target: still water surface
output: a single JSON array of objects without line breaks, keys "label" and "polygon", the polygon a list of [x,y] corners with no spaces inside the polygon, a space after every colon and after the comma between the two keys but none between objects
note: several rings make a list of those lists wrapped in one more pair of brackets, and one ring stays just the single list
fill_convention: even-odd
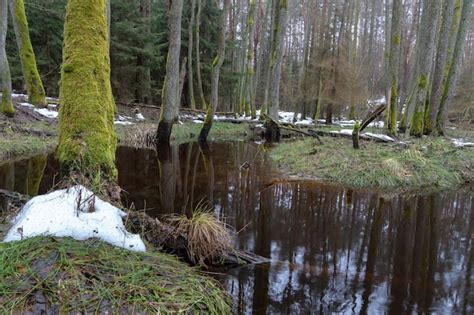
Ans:
[{"label": "still water surface", "polygon": [[[283,181],[266,155],[263,145],[240,142],[224,142],[204,147],[191,143],[155,151],[120,147],[117,152],[119,183],[126,192],[123,199],[124,204],[139,209],[146,208],[150,215],[158,216],[181,211],[204,200],[212,204],[214,213],[238,231],[236,242],[237,247],[271,258],[272,263],[227,270],[216,276],[233,298],[233,312],[248,314],[384,313],[395,314],[418,313],[461,313],[472,314],[474,310],[474,278],[472,265],[474,260],[474,194],[469,190],[420,195],[394,195],[358,190],[306,181]],[[44,166],[44,173],[37,188],[38,161],[26,160],[0,166],[0,188],[43,193],[50,189],[58,169],[57,162],[50,156]]]}]

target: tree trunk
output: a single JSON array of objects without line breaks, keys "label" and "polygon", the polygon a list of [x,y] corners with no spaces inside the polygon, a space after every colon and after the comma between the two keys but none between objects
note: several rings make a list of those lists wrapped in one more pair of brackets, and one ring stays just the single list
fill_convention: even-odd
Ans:
[{"label": "tree trunk", "polygon": [[195,22],[195,6],[196,0],[191,0],[191,16],[189,21],[188,32],[188,62],[188,91],[190,106],[192,110],[196,109],[196,106],[194,94],[194,89],[193,68],[193,58],[192,60],[193,44],[194,39],[193,36],[193,29]]},{"label": "tree trunk", "polygon": [[418,42],[417,41],[418,49],[418,71],[416,83],[417,84],[416,91],[414,95],[414,111],[410,127],[410,136],[420,137],[423,133],[423,123],[425,103],[426,103],[428,96],[428,92],[433,60],[432,56],[435,42],[435,36],[440,4],[440,0],[424,0],[423,5],[423,10]]},{"label": "tree trunk", "polygon": [[10,69],[5,48],[7,31],[8,17],[8,4],[7,0],[0,0],[0,79],[2,96],[0,109],[2,113],[9,117],[13,117],[14,113],[14,109],[12,101],[12,89]]},{"label": "tree trunk", "polygon": [[272,30],[273,34],[273,41],[272,50],[270,54],[271,75],[270,92],[270,99],[269,116],[276,121],[278,121],[278,116],[280,96],[280,84],[283,55],[287,21],[287,0],[274,0],[276,4],[275,7],[275,16]]},{"label": "tree trunk", "polygon": [[182,101],[182,96],[184,85],[186,74],[187,58],[185,57],[182,61],[181,68],[179,76],[179,82],[177,94],[177,105],[174,109],[174,122],[177,122],[179,119],[179,113]]},{"label": "tree trunk", "polygon": [[171,5],[169,19],[170,30],[169,43],[166,66],[166,74],[163,88],[161,112],[156,138],[158,143],[169,143],[174,119],[174,112],[178,105],[178,93],[180,68],[179,65],[179,60],[181,44],[181,21],[183,4],[183,0],[172,0]]},{"label": "tree trunk", "polygon": [[436,63],[433,75],[430,100],[428,106],[425,110],[424,125],[424,134],[430,135],[433,130],[441,100],[443,81],[445,81],[445,74],[446,60],[448,48],[450,29],[451,28],[454,11],[454,1],[445,1],[443,8],[442,21],[438,43]]},{"label": "tree trunk", "polygon": [[196,23],[196,27],[195,31],[196,39],[196,73],[199,93],[201,105],[201,109],[207,109],[207,105],[204,94],[203,90],[201,74],[200,55],[200,34],[201,16],[202,4],[202,0],[197,0],[198,8],[197,6]]},{"label": "tree trunk", "polygon": [[205,120],[199,136],[199,141],[203,142],[207,141],[207,138],[212,126],[214,115],[217,108],[218,102],[218,96],[220,69],[224,61],[225,57],[225,41],[227,26],[227,17],[231,4],[231,0],[224,0],[224,5],[223,9],[221,13],[220,22],[220,26],[218,44],[217,57],[213,60],[211,78],[211,102],[209,107],[207,111]]},{"label": "tree trunk", "polygon": [[460,22],[452,57],[450,64],[449,73],[447,77],[446,82],[443,88],[443,92],[439,109],[437,116],[436,125],[439,134],[444,134],[444,130],[447,117],[447,113],[453,99],[457,81],[461,66],[461,62],[465,44],[467,32],[470,24],[470,14],[472,7],[472,0],[464,0],[463,3]]},{"label": "tree trunk", "polygon": [[30,103],[38,107],[47,107],[47,103],[44,88],[37,68],[35,54],[31,43],[26,15],[23,0],[9,0],[10,5],[10,9],[12,16],[12,20],[16,37],[17,45],[27,91]]},{"label": "tree trunk", "polygon": [[389,68],[389,79],[390,77],[389,92],[387,118],[387,125],[386,130],[389,135],[395,136],[397,132],[398,95],[399,62],[400,58],[401,28],[402,0],[393,0],[392,17],[390,41]]},{"label": "tree trunk", "polygon": [[60,113],[60,131],[57,155],[64,172],[78,171],[87,176],[93,177],[98,176],[116,178],[115,160],[116,138],[114,131],[115,104],[113,99],[110,81],[110,66],[107,24],[107,20],[105,14],[106,0],[69,0],[66,11],[63,50],[63,62],[61,72],[60,95],[61,104]]}]

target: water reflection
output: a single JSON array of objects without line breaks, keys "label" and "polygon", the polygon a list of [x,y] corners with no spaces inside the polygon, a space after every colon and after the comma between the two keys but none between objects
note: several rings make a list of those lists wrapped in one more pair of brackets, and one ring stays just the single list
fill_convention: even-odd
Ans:
[{"label": "water reflection", "polygon": [[[474,256],[473,240],[474,226],[473,195],[471,191],[414,196],[389,196],[308,182],[289,182],[281,181],[265,154],[262,146],[244,143],[212,143],[207,148],[195,143],[188,143],[180,146],[161,148],[157,152],[121,147],[117,153],[117,164],[119,171],[119,183],[127,192],[123,200],[126,205],[134,204],[137,209],[146,208],[151,215],[188,211],[202,200],[208,200],[213,205],[215,213],[239,231],[236,246],[273,259],[270,264],[233,269],[218,277],[233,298],[235,313],[286,313],[290,314],[339,312],[344,313],[388,313],[392,314],[415,313],[474,313],[473,275],[472,268]],[[25,170],[29,162],[25,161],[20,164],[0,166],[0,188],[11,187],[13,175],[15,189],[25,189]],[[55,161],[49,158],[39,190],[47,190],[54,178]]]}]

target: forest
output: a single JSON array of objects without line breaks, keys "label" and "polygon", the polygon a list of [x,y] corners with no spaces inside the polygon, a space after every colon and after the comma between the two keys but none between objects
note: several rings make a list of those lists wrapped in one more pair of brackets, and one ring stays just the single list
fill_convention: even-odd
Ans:
[{"label": "forest", "polygon": [[369,313],[474,313],[474,190],[474,1],[468,0],[0,0],[0,313],[11,314],[132,314],[183,313],[236,314]]}]

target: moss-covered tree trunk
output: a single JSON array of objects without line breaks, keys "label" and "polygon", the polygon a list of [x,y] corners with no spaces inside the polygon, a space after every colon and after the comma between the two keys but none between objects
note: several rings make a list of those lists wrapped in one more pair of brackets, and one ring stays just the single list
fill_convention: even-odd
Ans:
[{"label": "moss-covered tree trunk", "polygon": [[205,142],[211,129],[215,112],[217,110],[218,98],[219,79],[220,75],[220,69],[224,61],[225,57],[225,41],[227,26],[227,18],[228,14],[231,4],[231,0],[225,0],[223,9],[221,13],[219,28],[220,26],[218,41],[218,46],[217,55],[213,62],[212,66],[211,81],[211,102],[206,114],[205,120],[199,136],[199,141]]},{"label": "moss-covered tree trunk", "polygon": [[389,71],[389,99],[387,117],[387,123],[386,130],[388,134],[392,136],[396,135],[397,131],[398,96],[398,89],[399,67],[400,53],[401,31],[401,24],[402,4],[402,0],[393,0],[391,33],[390,38]]},{"label": "moss-covered tree trunk", "polygon": [[7,0],[0,0],[0,75],[1,91],[2,95],[0,111],[4,114],[10,117],[14,116],[14,109],[12,101],[12,92],[11,77],[10,70],[5,47],[6,41],[8,18],[8,4]]},{"label": "moss-covered tree trunk", "polygon": [[469,28],[470,20],[470,15],[472,8],[472,0],[464,0],[462,8],[461,17],[455,43],[451,63],[450,61],[450,66],[446,81],[443,88],[442,96],[436,120],[436,127],[439,134],[444,134],[444,130],[448,111],[455,93],[456,85],[460,70],[462,57],[466,40],[467,32]]},{"label": "moss-covered tree trunk", "polygon": [[423,10],[419,34],[419,39],[417,43],[418,72],[416,83],[417,84],[416,91],[414,95],[414,111],[411,122],[410,129],[410,136],[420,137],[423,133],[424,111],[429,94],[430,80],[433,61],[432,55],[435,44],[436,29],[440,5],[440,0],[423,0]]},{"label": "moss-covered tree trunk", "polygon": [[448,49],[449,37],[454,11],[455,2],[460,6],[460,0],[454,1],[445,1],[443,7],[442,19],[437,47],[437,51],[436,62],[433,74],[430,101],[426,104],[430,105],[425,109],[424,126],[424,134],[431,134],[435,126],[436,117],[440,104],[442,91],[443,81],[445,81],[446,66],[446,62]]},{"label": "moss-covered tree trunk", "polygon": [[35,54],[31,43],[25,9],[23,0],[9,0],[10,10],[12,14],[12,18],[22,69],[26,87],[30,103],[38,107],[46,107],[47,105],[45,93],[41,79],[37,68]]},{"label": "moss-covered tree trunk", "polygon": [[183,0],[172,0],[171,5],[169,19],[170,30],[169,43],[166,66],[166,73],[162,96],[162,102],[160,118],[156,138],[158,143],[169,143],[174,119],[174,109],[177,107],[178,99],[179,71],[180,73],[179,61],[181,42],[181,21],[183,4]]},{"label": "moss-covered tree trunk", "polygon": [[69,0],[66,11],[60,89],[60,100],[62,105],[60,109],[60,133],[57,153],[63,172],[78,171],[87,176],[116,177],[115,160],[116,138],[114,131],[114,122],[115,106],[110,83],[110,66],[106,10],[106,0]]}]

